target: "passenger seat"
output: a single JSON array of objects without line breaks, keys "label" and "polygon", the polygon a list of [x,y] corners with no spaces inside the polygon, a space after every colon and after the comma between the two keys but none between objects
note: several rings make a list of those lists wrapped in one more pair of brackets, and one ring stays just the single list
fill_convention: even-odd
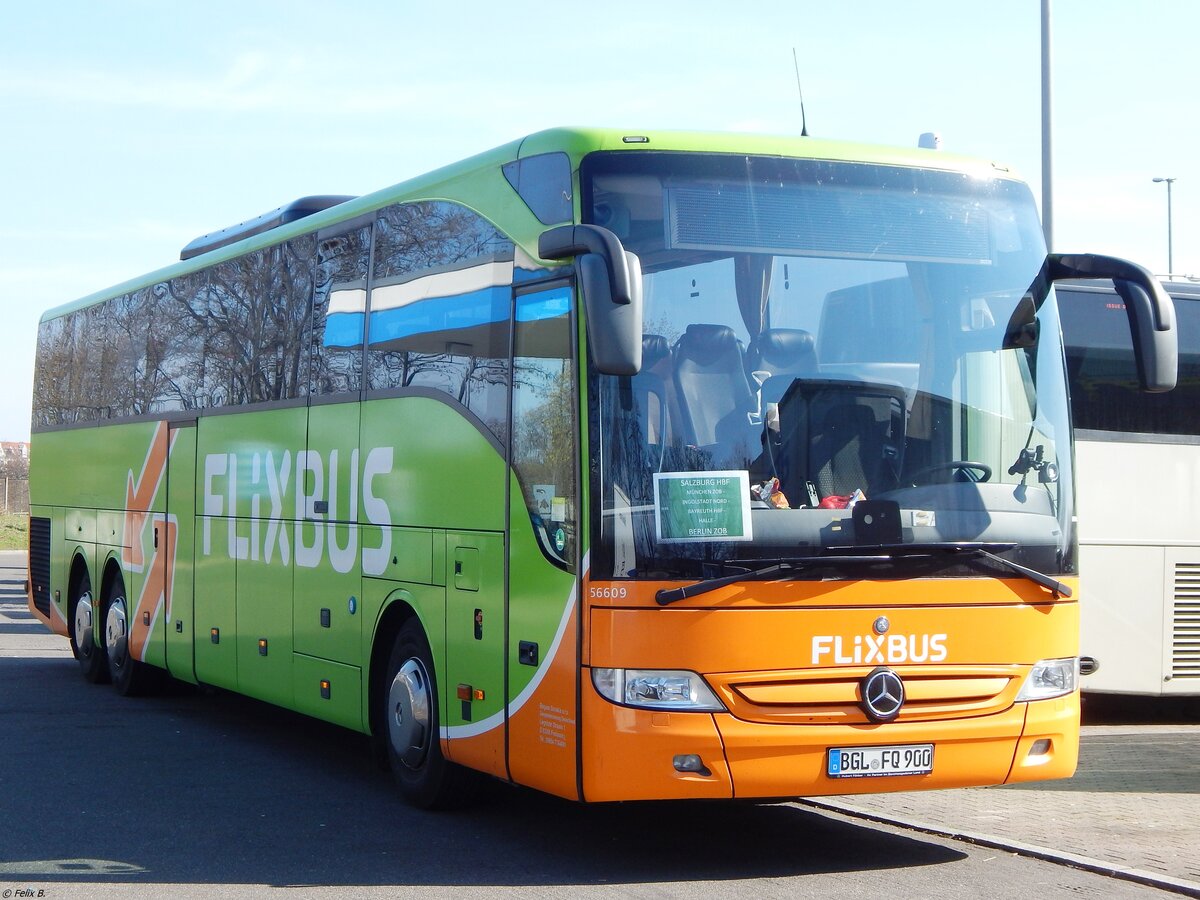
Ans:
[{"label": "passenger seat", "polygon": [[691,324],[674,347],[675,379],[678,390],[682,418],[691,442],[698,446],[723,444],[731,448],[745,440],[750,430],[749,414],[755,410],[755,398],[745,374],[743,348],[730,326],[711,324]]}]

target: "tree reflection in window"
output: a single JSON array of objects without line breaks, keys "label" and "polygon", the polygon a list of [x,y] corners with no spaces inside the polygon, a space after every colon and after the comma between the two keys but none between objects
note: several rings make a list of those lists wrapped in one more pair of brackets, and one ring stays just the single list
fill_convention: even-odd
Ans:
[{"label": "tree reflection in window", "polygon": [[576,418],[577,394],[572,357],[572,291],[564,286],[521,296],[517,299],[512,406],[513,435],[511,456],[513,468],[517,472],[536,537],[547,556],[562,566],[572,565],[577,544],[577,483],[578,447]]},{"label": "tree reflection in window", "polygon": [[176,282],[171,282],[172,310],[190,325],[189,355],[198,353],[203,358],[195,360],[202,373],[198,380],[198,398],[204,406],[224,406],[290,399],[299,396],[301,376],[307,377],[304,338],[309,303],[313,294],[312,274],[315,254],[315,238],[309,235],[227,261],[209,269],[207,283],[178,292]]},{"label": "tree reflection in window", "polygon": [[476,413],[498,437],[504,438],[507,416],[509,319],[514,247],[491,223],[465,207],[448,202],[432,201],[397,205],[382,210],[376,222],[375,257],[371,289],[368,358],[368,388],[372,390],[424,387],[442,391]]},{"label": "tree reflection in window", "polygon": [[365,225],[336,236],[325,237],[320,241],[312,321],[313,327],[311,346],[312,370],[312,392],[317,395],[355,393],[362,389],[362,360],[367,279],[370,247],[370,225]]},{"label": "tree reflection in window", "polygon": [[308,360],[304,338],[313,291],[315,237],[305,236],[131,292],[43,323],[39,330],[38,366],[35,378],[33,426],[44,427],[297,398],[308,376]]}]

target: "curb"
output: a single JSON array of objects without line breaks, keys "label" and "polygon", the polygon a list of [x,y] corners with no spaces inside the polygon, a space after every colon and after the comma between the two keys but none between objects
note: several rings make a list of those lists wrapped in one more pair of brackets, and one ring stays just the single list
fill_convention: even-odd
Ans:
[{"label": "curb", "polygon": [[925,823],[865,811],[848,804],[822,799],[800,798],[797,802],[815,809],[867,821],[895,826],[1005,851],[1169,891],[1193,898],[1200,898],[1200,883],[1052,849],[996,837],[949,829]]}]

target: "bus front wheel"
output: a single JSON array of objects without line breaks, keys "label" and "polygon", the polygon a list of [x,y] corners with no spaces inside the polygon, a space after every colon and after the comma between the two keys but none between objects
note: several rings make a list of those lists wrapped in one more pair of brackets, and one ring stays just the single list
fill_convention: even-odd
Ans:
[{"label": "bus front wheel", "polygon": [[442,753],[439,734],[439,704],[432,657],[426,637],[418,621],[412,617],[400,627],[389,661],[382,720],[386,729],[385,740],[389,764],[401,793],[408,802],[420,808],[436,809],[460,806],[469,801],[476,780],[473,773],[448,761]]}]

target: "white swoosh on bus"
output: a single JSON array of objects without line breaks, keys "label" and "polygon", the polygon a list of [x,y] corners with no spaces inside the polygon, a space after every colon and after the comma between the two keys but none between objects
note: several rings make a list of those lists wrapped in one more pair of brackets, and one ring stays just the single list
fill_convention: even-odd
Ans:
[{"label": "white swoosh on bus", "polygon": [[[572,584],[559,625],[549,650],[543,658],[543,662],[530,682],[508,706],[508,713],[510,717],[523,707],[540,685],[558,651],[572,613],[577,605],[579,579],[575,579]],[[501,710],[478,722],[462,725],[440,727],[440,737],[450,739],[472,737],[486,732],[503,724],[505,720],[505,710]],[[583,571],[588,571],[590,563],[590,551],[583,560]]]}]

